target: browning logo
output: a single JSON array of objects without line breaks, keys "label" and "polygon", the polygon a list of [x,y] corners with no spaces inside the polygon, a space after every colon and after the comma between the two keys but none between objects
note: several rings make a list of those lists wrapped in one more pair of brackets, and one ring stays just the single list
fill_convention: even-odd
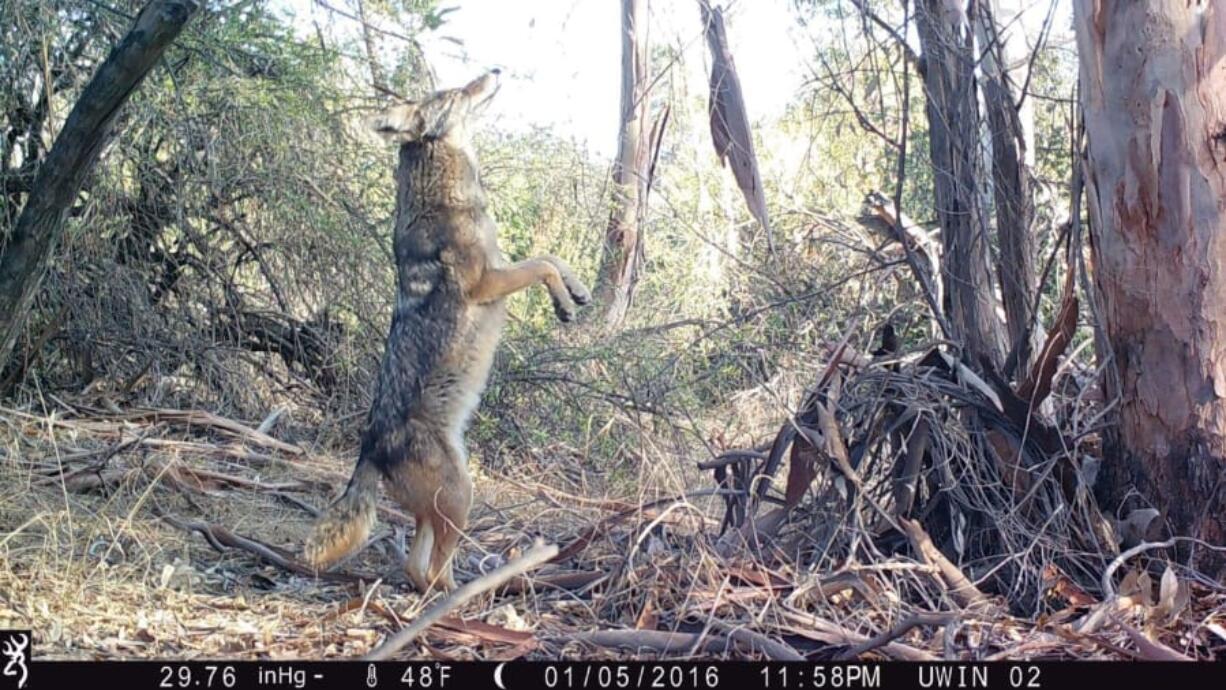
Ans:
[{"label": "browning logo", "polygon": [[4,665],[3,670],[3,676],[13,678],[18,690],[24,690],[28,677],[27,661],[29,657],[30,643],[31,638],[30,631],[0,631],[0,652],[3,656]]}]

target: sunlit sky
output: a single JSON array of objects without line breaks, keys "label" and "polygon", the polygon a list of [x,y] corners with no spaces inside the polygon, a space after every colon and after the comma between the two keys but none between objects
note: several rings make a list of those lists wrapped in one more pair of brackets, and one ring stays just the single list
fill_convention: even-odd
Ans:
[{"label": "sunlit sky", "polygon": [[[491,115],[507,126],[528,123],[552,126],[556,132],[587,144],[592,151],[607,155],[615,148],[620,92],[620,3],[616,0],[537,0],[511,3],[504,0],[467,0],[448,16],[448,25],[424,44],[441,84],[460,83],[487,66],[503,67],[504,82]],[[801,51],[806,49],[786,0],[738,0],[726,9],[730,44],[739,72],[751,121],[779,113],[794,96],[803,80]],[[690,0],[648,2],[650,42],[682,48],[685,77],[695,94],[703,90],[709,58],[697,2]],[[453,36],[463,40],[463,48],[441,37]]]},{"label": "sunlit sky", "polygon": [[[500,128],[514,130],[537,126],[550,128],[555,134],[578,141],[594,153],[609,157],[616,147],[620,73],[620,0],[443,0],[442,7],[454,7],[439,30],[417,35],[442,88],[459,85],[493,66],[503,69],[502,88],[487,114]],[[724,7],[728,37],[741,82],[751,123],[778,116],[795,98],[805,79],[813,74],[814,33],[823,27],[801,26],[789,0],[712,0],[712,5]],[[703,35],[699,7],[695,0],[649,0],[649,42],[681,49],[682,57],[675,66],[691,94],[704,92],[710,58]],[[358,24],[329,10],[329,6],[353,13],[354,0],[278,0],[307,31],[317,20],[343,32],[356,31]],[[1026,8],[1022,23],[1036,36],[1049,0],[1003,0]],[[1059,0],[1058,25],[1067,26],[1068,0]],[[394,32],[405,30],[376,15],[371,23]]]},{"label": "sunlit sky", "polygon": [[[616,147],[620,76],[620,2],[613,0],[457,0],[440,4],[452,8],[440,30],[417,35],[441,88],[460,85],[490,67],[502,68],[502,87],[486,116],[503,128],[513,130],[536,126],[549,127],[558,135],[576,140],[595,153],[608,157]],[[794,18],[788,0],[718,0],[712,4],[724,7],[730,44],[741,80],[751,121],[780,114],[802,84],[812,44]],[[709,60],[698,5],[694,0],[657,0],[648,3],[650,43],[682,49],[682,59],[673,67],[682,69],[692,94],[705,90]],[[328,9],[328,5],[352,14],[354,6],[350,0],[280,0],[279,4],[294,17],[303,32],[313,32],[314,20],[344,32],[356,30],[356,23]],[[392,31],[404,31],[385,17],[375,17],[370,23]]]}]

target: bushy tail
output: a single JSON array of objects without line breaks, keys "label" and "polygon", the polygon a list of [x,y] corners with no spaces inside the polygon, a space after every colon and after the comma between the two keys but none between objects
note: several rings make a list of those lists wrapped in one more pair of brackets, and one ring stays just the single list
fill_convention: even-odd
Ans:
[{"label": "bushy tail", "polygon": [[304,561],[318,570],[326,569],[354,551],[367,539],[375,521],[379,486],[381,475],[376,466],[362,457],[358,462],[343,494],[328,507],[316,523],[304,547]]}]

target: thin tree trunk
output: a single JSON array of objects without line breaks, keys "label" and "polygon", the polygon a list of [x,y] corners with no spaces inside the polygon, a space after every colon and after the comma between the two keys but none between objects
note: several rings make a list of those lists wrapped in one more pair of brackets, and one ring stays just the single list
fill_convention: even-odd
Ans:
[{"label": "thin tree trunk", "polygon": [[[1086,177],[1094,276],[1117,377],[1107,392],[1120,397],[1116,424],[1107,438],[1098,488],[1099,497],[1113,505],[1133,494],[1163,511],[1171,531],[1226,545],[1226,270],[1226,124],[1226,11],[1217,3],[1149,2],[1074,1],[1084,115],[1089,144]],[[1202,549],[1197,557],[1223,562]]]},{"label": "thin tree trunk", "polygon": [[943,235],[942,279],[945,286],[946,310],[954,338],[962,342],[976,367],[983,360],[999,371],[1005,350],[1002,324],[996,313],[997,302],[992,282],[986,221],[976,186],[982,175],[982,159],[979,148],[980,117],[978,108],[971,36],[957,14],[947,12],[944,0],[922,0],[917,17],[917,27],[924,59],[924,81],[937,214]]},{"label": "thin tree trunk", "polygon": [[606,328],[616,328],[623,322],[631,304],[637,273],[640,244],[640,199],[643,193],[646,174],[647,154],[642,138],[647,106],[646,101],[648,50],[645,32],[646,0],[622,0],[622,76],[618,156],[613,164],[612,177],[613,187],[610,217],[605,236],[604,251],[595,291],[595,299]]},{"label": "thin tree trunk", "polygon": [[194,0],[153,0],[138,15],[132,27],[103,63],[83,91],[49,153],[37,172],[25,205],[5,243],[0,249],[0,371],[6,365],[22,328],[49,258],[61,235],[65,216],[98,158],[117,113],[199,6]]},{"label": "thin tree trunk", "polygon": [[384,89],[387,85],[378,56],[377,42],[366,12],[364,0],[356,0],[356,7],[361,27],[363,40],[373,87],[377,90]]},{"label": "thin tree trunk", "polygon": [[[978,25],[982,28],[982,43],[988,50],[983,62],[983,95],[991,144],[991,167],[995,216],[999,249],[997,269],[1012,356],[1006,364],[1006,375],[1030,370],[1040,332],[1035,326],[1034,301],[1036,289],[1035,248],[1033,235],[1034,207],[1031,185],[1032,172],[1027,161],[1033,159],[1032,128],[1027,128],[1023,114],[1016,104],[1024,101],[1029,108],[1029,99],[1023,99],[1019,78],[1024,81],[1028,54],[1025,45],[1025,35],[1017,12],[1007,13],[1013,24],[1005,26],[995,13],[981,3]],[[997,7],[1003,4],[999,0],[990,4]]]}]

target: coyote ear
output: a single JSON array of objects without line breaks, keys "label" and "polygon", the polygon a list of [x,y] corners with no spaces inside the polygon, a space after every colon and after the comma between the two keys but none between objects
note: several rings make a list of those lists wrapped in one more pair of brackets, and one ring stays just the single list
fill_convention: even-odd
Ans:
[{"label": "coyote ear", "polygon": [[462,129],[467,111],[467,100],[459,97],[460,92],[452,91],[430,100],[417,110],[417,119],[420,123],[420,137],[425,138],[442,138],[458,128]]},{"label": "coyote ear", "polygon": [[367,118],[367,125],[388,140],[402,142],[415,140],[421,136],[422,122],[418,104],[414,102],[409,102],[402,105],[389,108]]}]

